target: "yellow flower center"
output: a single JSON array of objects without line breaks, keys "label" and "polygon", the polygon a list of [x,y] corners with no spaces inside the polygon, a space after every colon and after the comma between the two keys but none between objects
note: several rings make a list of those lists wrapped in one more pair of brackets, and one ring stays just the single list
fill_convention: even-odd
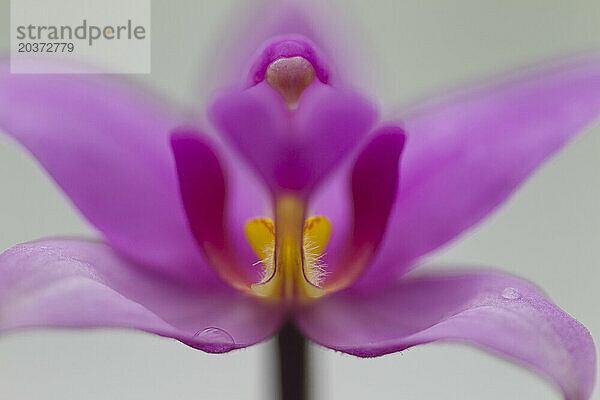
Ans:
[{"label": "yellow flower center", "polygon": [[326,273],[321,259],[331,232],[331,224],[325,217],[315,216],[305,219],[305,209],[304,204],[299,198],[287,195],[277,201],[275,209],[275,222],[267,218],[259,218],[251,220],[246,224],[245,231],[248,241],[260,260],[255,264],[261,264],[264,272],[263,279],[251,287],[253,293],[266,299],[305,300],[322,296],[326,291],[320,286]]}]

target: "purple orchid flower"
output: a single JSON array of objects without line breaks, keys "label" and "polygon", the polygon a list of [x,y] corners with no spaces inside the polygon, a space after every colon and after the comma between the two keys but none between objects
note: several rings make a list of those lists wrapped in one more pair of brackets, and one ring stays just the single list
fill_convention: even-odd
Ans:
[{"label": "purple orchid flower", "polygon": [[[304,335],[325,347],[362,357],[373,357],[440,340],[472,343],[532,369],[558,386],[567,399],[589,399],[595,382],[596,350],[588,330],[555,305],[534,284],[499,272],[464,270],[407,274],[422,257],[469,229],[500,205],[530,173],[600,113],[600,59],[593,57],[568,61],[425,104],[397,116],[399,122],[382,122],[374,103],[353,89],[334,68],[344,66],[295,12],[266,28],[262,46],[243,39],[228,65],[234,69],[249,63],[243,80],[226,82],[211,100],[207,113],[218,136],[206,134],[145,92],[101,76],[11,75],[7,64],[0,65],[0,127],[31,152],[84,215],[103,234],[104,240],[52,239],[18,245],[0,255],[0,332],[30,327],[124,327],[172,338],[207,352],[220,353],[253,345],[274,335],[284,322],[291,319]],[[253,58],[240,61],[250,51],[256,51]]]}]

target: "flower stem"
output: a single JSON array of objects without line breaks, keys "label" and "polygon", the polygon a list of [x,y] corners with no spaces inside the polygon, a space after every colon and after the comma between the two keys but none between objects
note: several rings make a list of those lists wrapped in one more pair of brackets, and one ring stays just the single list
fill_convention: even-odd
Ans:
[{"label": "flower stem", "polygon": [[280,400],[308,400],[307,385],[307,360],[307,350],[306,341],[304,337],[297,329],[292,322],[288,321],[282,327],[277,337],[278,355],[279,362]]}]

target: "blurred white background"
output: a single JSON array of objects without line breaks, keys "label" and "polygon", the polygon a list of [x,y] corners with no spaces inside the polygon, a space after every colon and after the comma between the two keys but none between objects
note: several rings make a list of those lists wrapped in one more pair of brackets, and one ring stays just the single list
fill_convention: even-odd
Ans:
[{"label": "blurred white background", "polygon": [[[392,108],[428,94],[501,73],[536,61],[593,48],[600,49],[600,1],[534,0],[440,2],[436,0],[372,1],[351,0],[335,2],[340,18],[349,18],[368,44],[363,57],[369,64],[365,71],[372,75],[372,92],[385,105]],[[62,399],[261,399],[270,398],[273,368],[273,342],[224,355],[208,355],[175,341],[133,331],[102,330],[94,331],[56,331],[18,332],[0,338],[0,399]],[[491,266],[525,277],[542,286],[556,303],[587,326],[600,344],[600,289],[600,127],[597,123],[532,177],[513,199],[478,228],[434,256],[430,262]],[[534,374],[475,349],[455,344],[432,344],[379,358],[364,360],[312,346],[311,355],[314,398],[347,400],[368,398],[421,399],[560,399],[558,391]],[[206,81],[205,73],[227,24],[232,24],[231,11],[250,3],[231,0],[214,1],[154,0],[152,14],[152,74],[133,76],[181,104],[191,104],[198,95],[195,83]],[[41,169],[17,146],[0,137],[0,251],[24,241],[55,235],[96,235]],[[8,27],[9,0],[0,0],[0,25]],[[0,53],[8,53],[8,28],[0,39]]]}]

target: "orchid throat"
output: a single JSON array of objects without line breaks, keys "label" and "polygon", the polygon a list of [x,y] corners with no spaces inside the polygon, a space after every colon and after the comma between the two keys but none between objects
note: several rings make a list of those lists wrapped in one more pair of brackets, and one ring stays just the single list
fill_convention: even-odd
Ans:
[{"label": "orchid throat", "polygon": [[[359,93],[339,87],[320,51],[308,39],[295,35],[277,38],[266,43],[249,70],[246,84],[218,94],[211,106],[209,115],[217,128],[254,170],[269,192],[271,215],[247,215],[245,220],[230,227],[226,209],[227,191],[226,175],[210,145],[191,132],[179,132],[173,141],[185,208],[197,241],[217,273],[226,282],[247,294],[271,301],[300,302],[320,297],[345,288],[357,280],[370,261],[382,236],[396,189],[399,156],[404,142],[404,134],[399,127],[382,127],[372,130],[377,117],[376,107]],[[320,209],[312,204],[315,188],[328,186],[327,178],[358,146],[365,137],[369,139],[355,160],[343,167],[343,174],[347,179],[348,198],[341,198],[345,216],[311,215],[307,210]],[[212,189],[210,202],[206,196],[197,198],[194,181],[209,184]],[[341,223],[330,243],[333,228],[330,219],[347,218],[352,224]],[[255,254],[253,261],[241,250],[249,245]],[[244,244],[239,239],[239,229],[245,232]],[[252,265],[263,268],[259,278]]]},{"label": "orchid throat", "polygon": [[305,211],[303,203],[300,199],[291,195],[284,195],[277,201],[275,222],[267,218],[259,218],[249,221],[245,228],[246,235],[250,244],[260,259],[256,264],[262,264],[264,275],[261,281],[250,286],[257,295],[268,298],[303,299],[318,297],[324,294],[324,289],[320,286],[326,273],[326,267],[322,261],[323,254],[331,232],[331,224],[324,216],[315,216],[305,219]]}]

